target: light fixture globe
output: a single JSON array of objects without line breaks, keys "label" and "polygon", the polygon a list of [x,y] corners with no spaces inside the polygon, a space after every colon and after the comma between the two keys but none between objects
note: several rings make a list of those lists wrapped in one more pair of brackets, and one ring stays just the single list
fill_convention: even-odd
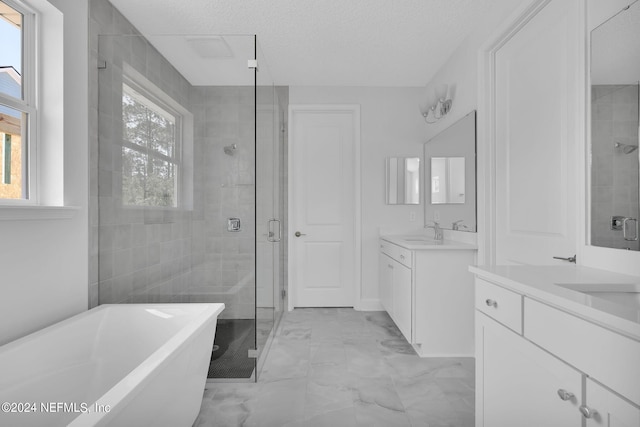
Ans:
[{"label": "light fixture globe", "polygon": [[440,84],[432,91],[427,91],[425,102],[420,104],[420,111],[426,123],[433,124],[448,114],[452,106],[452,100],[447,98],[448,88],[448,84]]}]

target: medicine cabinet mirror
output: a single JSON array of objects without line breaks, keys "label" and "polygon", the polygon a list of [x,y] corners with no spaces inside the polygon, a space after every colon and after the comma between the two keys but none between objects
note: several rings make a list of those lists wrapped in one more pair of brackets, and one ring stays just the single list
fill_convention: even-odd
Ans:
[{"label": "medicine cabinet mirror", "polygon": [[640,2],[635,2],[591,31],[590,97],[591,123],[590,218],[590,245],[638,251],[640,247],[638,236],[638,220],[640,216],[640,180],[639,167],[640,161],[639,134],[640,25]]},{"label": "medicine cabinet mirror", "polygon": [[420,158],[416,157],[392,157],[386,159],[386,204],[413,205],[420,204]]}]

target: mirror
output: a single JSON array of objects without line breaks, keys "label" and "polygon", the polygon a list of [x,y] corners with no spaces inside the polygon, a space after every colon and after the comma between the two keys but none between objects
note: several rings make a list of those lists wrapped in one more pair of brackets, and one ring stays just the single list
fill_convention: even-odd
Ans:
[{"label": "mirror", "polygon": [[431,204],[465,204],[465,157],[433,157],[431,160]]},{"label": "mirror", "polygon": [[386,158],[386,204],[395,204],[406,205],[420,204],[420,158],[414,157],[409,158],[401,157]]},{"label": "mirror", "polygon": [[476,112],[474,110],[425,143],[424,148],[425,169],[424,178],[431,181],[425,186],[425,226],[432,226],[434,221],[438,222],[441,228],[454,230],[474,232],[477,230],[476,219]]},{"label": "mirror", "polygon": [[636,2],[591,31],[591,65],[590,69],[591,91],[591,112],[590,245],[638,251],[640,247],[638,236],[638,219],[640,215],[639,193],[640,185],[639,167],[640,163],[639,136],[638,132],[639,122],[640,37],[640,2]]}]

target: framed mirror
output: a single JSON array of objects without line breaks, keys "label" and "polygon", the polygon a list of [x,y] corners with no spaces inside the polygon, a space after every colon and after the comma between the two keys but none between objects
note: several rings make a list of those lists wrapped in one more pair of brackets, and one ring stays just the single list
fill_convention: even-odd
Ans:
[{"label": "framed mirror", "polygon": [[635,2],[596,28],[591,33],[590,95],[591,125],[590,215],[590,245],[638,251],[640,247],[638,236],[638,220],[640,216],[640,167],[639,131],[640,29],[640,2]]},{"label": "framed mirror", "polygon": [[425,143],[424,148],[425,169],[424,173],[425,181],[425,226],[433,225],[433,221],[437,221],[441,228],[455,230],[473,232],[477,231],[476,214],[476,112],[474,110]]},{"label": "framed mirror", "polygon": [[420,204],[420,158],[416,157],[391,157],[386,159],[386,204],[415,205]]}]

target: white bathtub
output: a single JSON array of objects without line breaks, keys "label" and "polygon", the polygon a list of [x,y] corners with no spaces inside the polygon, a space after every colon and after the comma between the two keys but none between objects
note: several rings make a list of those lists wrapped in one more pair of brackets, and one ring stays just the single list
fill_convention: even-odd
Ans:
[{"label": "white bathtub", "polygon": [[224,308],[224,304],[126,304],[122,305],[103,305],[8,344],[0,348],[0,426],[159,426],[176,427],[192,425],[200,409],[214,337],[217,316]]}]

